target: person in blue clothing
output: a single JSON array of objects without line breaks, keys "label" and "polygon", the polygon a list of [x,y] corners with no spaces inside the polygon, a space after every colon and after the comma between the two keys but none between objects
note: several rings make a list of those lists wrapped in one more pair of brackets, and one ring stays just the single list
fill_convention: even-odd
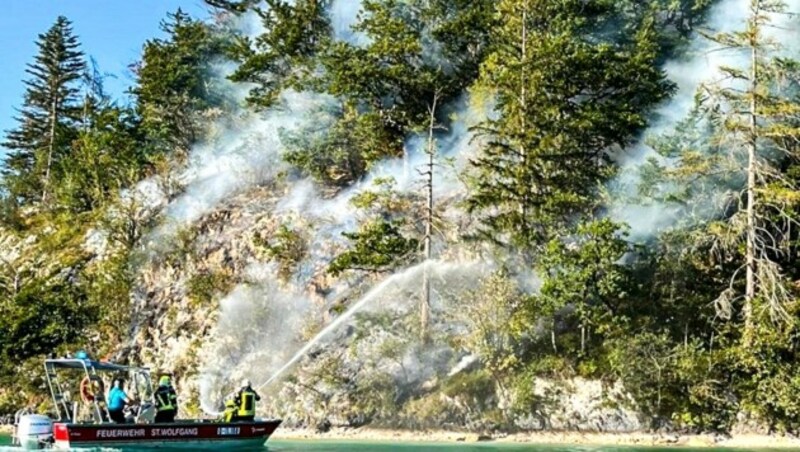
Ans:
[{"label": "person in blue clothing", "polygon": [[124,381],[121,377],[114,380],[114,387],[109,391],[108,398],[108,402],[107,406],[111,420],[117,423],[125,423],[125,417],[123,411],[126,405],[131,404],[131,400],[124,391]]}]

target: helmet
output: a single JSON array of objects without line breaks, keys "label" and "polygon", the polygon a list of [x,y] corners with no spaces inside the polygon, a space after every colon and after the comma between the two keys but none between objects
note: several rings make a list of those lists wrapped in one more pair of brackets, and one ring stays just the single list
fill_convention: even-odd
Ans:
[{"label": "helmet", "polygon": [[159,385],[162,386],[169,386],[171,383],[170,377],[166,375],[164,375],[160,377],[159,381]]},{"label": "helmet", "polygon": [[250,387],[251,385],[251,384],[250,380],[245,378],[245,379],[242,380],[242,387]]}]

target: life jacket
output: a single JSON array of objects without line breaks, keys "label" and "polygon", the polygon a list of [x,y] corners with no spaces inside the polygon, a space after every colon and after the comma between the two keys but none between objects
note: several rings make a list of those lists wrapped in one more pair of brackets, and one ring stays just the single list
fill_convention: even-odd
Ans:
[{"label": "life jacket", "polygon": [[168,388],[160,389],[155,392],[156,406],[157,412],[168,411],[175,411],[177,408],[176,400],[177,398],[175,393]]},{"label": "life jacket", "polygon": [[240,403],[237,415],[242,417],[247,416],[254,416],[255,414],[256,393],[248,388],[246,388],[241,391],[239,397]]}]

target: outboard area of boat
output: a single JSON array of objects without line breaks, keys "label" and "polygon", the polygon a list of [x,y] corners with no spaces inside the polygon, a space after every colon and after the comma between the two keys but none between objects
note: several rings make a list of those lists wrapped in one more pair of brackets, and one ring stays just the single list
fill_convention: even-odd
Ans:
[{"label": "outboard area of boat", "polygon": [[15,420],[13,436],[12,440],[14,444],[20,446],[25,449],[40,449],[48,447],[53,443],[53,421],[48,416],[37,414],[33,414],[26,410],[21,410],[15,414]]}]

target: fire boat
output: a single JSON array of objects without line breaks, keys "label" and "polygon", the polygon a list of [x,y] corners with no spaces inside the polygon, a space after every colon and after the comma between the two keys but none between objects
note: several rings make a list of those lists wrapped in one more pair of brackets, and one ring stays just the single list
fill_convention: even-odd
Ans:
[{"label": "fire boat", "polygon": [[[151,378],[149,368],[128,366],[79,358],[47,359],[44,366],[47,383],[55,408],[54,417],[33,413],[27,408],[16,413],[13,437],[14,443],[27,449],[70,449],[83,448],[140,449],[161,448],[202,449],[260,449],[283,421],[276,419],[260,419],[226,422],[210,419],[197,419],[177,420],[171,423],[154,423],[155,411]],[[141,402],[126,408],[126,423],[112,423],[106,404],[105,389],[114,377],[126,376],[128,395]],[[80,401],[73,401],[69,390],[79,388]]]}]

